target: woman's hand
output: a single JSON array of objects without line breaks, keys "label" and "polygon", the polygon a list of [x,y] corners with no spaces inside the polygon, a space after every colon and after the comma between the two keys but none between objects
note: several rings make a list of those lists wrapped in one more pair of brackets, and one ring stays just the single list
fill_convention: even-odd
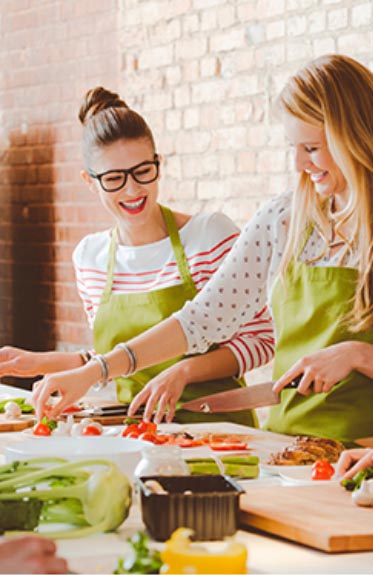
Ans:
[{"label": "woman's hand", "polygon": [[0,348],[0,376],[16,376],[30,377],[42,374],[43,373],[42,366],[42,354],[40,353],[28,351],[14,347],[8,346]]},{"label": "woman's hand", "polygon": [[0,543],[0,573],[33,574],[64,574],[70,572],[66,561],[56,555],[56,546],[53,541],[42,537],[31,536],[13,538]]},{"label": "woman's hand", "polygon": [[134,415],[141,405],[146,404],[143,418],[146,422],[151,419],[157,403],[158,403],[158,408],[154,418],[155,423],[160,423],[167,410],[166,422],[171,422],[175,413],[176,405],[184,390],[188,382],[185,376],[183,360],[165,370],[149,382],[136,396],[131,403],[128,413],[129,416]]},{"label": "woman's hand", "polygon": [[351,479],[356,473],[369,467],[373,467],[373,449],[369,448],[357,448],[355,449],[350,449],[343,451],[336,466],[336,475],[345,479]]},{"label": "woman's hand", "polygon": [[313,391],[316,393],[328,393],[333,387],[336,384],[348,376],[353,369],[358,369],[356,362],[356,347],[360,345],[360,342],[347,341],[325,348],[310,355],[304,357],[295,363],[274,385],[274,391],[279,392],[299,375],[304,374],[298,386],[297,391],[303,395],[308,395]]},{"label": "woman's hand", "polygon": [[[95,362],[91,362],[82,367],[57,373],[49,374],[34,384],[32,398],[39,421],[45,414],[50,418],[56,418],[64,409],[78,400],[83,396],[94,383],[100,380],[101,374],[99,365]],[[49,401],[54,392],[58,392],[60,397],[56,403],[51,406]]]}]

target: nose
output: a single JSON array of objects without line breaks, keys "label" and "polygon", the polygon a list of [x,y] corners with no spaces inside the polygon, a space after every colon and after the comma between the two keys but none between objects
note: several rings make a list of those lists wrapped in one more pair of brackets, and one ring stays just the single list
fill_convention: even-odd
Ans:
[{"label": "nose", "polygon": [[304,148],[300,147],[295,147],[294,150],[294,165],[297,172],[301,172],[310,167],[312,162],[311,161],[308,154]]},{"label": "nose", "polygon": [[138,187],[139,186],[135,180],[133,179],[131,175],[128,175],[127,181],[124,189],[127,195],[136,197],[137,196],[139,192]]}]

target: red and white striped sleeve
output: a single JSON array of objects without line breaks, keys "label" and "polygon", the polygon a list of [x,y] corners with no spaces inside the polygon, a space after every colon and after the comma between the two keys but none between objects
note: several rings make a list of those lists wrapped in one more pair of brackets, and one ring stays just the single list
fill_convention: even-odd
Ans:
[{"label": "red and white striped sleeve", "polygon": [[219,345],[230,348],[237,360],[239,367],[239,376],[241,376],[246,372],[266,364],[273,358],[275,345],[274,331],[272,319],[266,306],[260,313],[256,314],[252,320],[242,325],[237,333],[228,341]]}]

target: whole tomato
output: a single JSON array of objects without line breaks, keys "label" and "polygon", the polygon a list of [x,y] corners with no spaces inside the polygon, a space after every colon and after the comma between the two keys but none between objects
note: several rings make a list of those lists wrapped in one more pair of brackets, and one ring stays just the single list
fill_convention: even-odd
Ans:
[{"label": "whole tomato", "polygon": [[311,476],[313,480],[329,480],[334,475],[335,471],[333,466],[326,460],[317,460],[312,466]]}]

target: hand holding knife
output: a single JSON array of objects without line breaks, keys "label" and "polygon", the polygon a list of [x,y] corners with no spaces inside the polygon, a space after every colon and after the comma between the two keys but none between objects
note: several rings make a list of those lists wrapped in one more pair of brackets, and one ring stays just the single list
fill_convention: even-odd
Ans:
[{"label": "hand holding knife", "polygon": [[[189,411],[209,413],[222,412],[239,411],[277,404],[280,403],[280,393],[273,390],[274,382],[270,381],[262,383],[250,385],[249,386],[204,396],[182,404],[181,408]],[[291,382],[284,387],[284,389],[296,389],[304,374],[300,374]]]}]

